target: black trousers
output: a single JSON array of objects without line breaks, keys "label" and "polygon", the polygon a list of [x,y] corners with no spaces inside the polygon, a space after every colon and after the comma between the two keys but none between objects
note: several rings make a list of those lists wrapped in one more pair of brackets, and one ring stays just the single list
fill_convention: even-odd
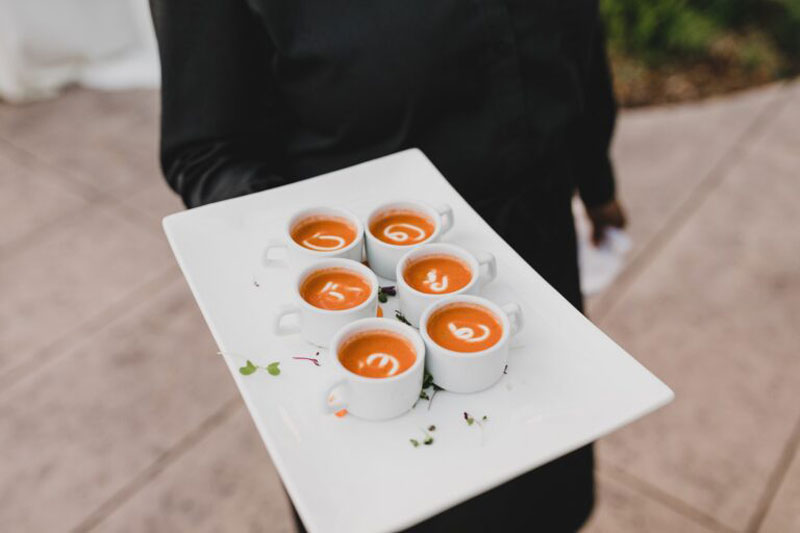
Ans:
[{"label": "black trousers", "polygon": [[[488,492],[471,499],[406,530],[410,533],[478,533],[518,532],[567,533],[576,532],[588,518],[594,505],[594,466],[593,445],[588,445],[508,482]],[[306,531],[293,507],[297,530],[302,533]]]}]

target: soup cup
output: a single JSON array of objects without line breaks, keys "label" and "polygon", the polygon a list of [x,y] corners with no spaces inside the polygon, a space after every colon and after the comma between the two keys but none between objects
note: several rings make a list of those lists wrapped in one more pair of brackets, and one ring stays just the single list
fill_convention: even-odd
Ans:
[{"label": "soup cup", "polygon": [[[422,385],[425,360],[425,346],[418,332],[412,328],[394,319],[378,318],[367,318],[349,324],[338,331],[332,340],[330,353],[339,378],[328,390],[326,397],[326,406],[329,411],[334,412],[344,409],[355,416],[370,420],[382,420],[394,418],[410,410],[419,398]],[[388,377],[375,378],[362,376],[347,369],[340,360],[340,349],[343,343],[353,335],[364,332],[386,330],[400,335],[410,342],[417,357],[410,367],[401,373]]]},{"label": "soup cup", "polygon": [[[508,358],[510,339],[523,328],[523,316],[521,308],[516,302],[499,306],[484,298],[471,295],[462,294],[442,298],[426,309],[421,318],[420,334],[426,346],[426,365],[436,384],[447,391],[459,393],[471,393],[486,389],[498,381],[503,374]],[[471,304],[483,307],[489,311],[500,321],[502,328],[502,335],[496,343],[484,350],[473,352],[460,352],[444,348],[431,338],[428,329],[428,322],[434,313],[446,306],[461,303]]]},{"label": "soup cup", "polygon": [[[348,259],[337,258],[320,260],[305,268],[296,276],[293,287],[295,303],[282,305],[273,319],[273,333],[281,336],[299,333],[307,341],[320,347],[328,347],[333,336],[343,326],[360,319],[375,316],[377,309],[378,282],[374,273],[361,263]],[[312,273],[331,268],[339,268],[350,271],[362,277],[369,283],[371,292],[367,300],[354,307],[340,310],[322,309],[311,304],[304,299],[301,293],[302,284]],[[298,321],[289,325],[283,323],[284,318],[295,315]]]},{"label": "soup cup", "polygon": [[[408,252],[401,258],[396,267],[397,292],[400,310],[412,326],[419,327],[421,317],[424,311],[430,304],[450,295],[457,294],[474,294],[497,276],[496,258],[490,253],[482,252],[475,255],[456,245],[445,243],[433,243],[423,245]],[[428,293],[422,292],[409,285],[405,278],[404,273],[408,265],[412,262],[433,255],[452,256],[464,262],[469,266],[472,276],[468,284],[456,291],[439,294]]]},{"label": "soup cup", "polygon": [[[300,270],[321,259],[343,258],[361,262],[363,258],[363,240],[364,229],[360,220],[348,210],[339,207],[317,206],[300,210],[290,217],[282,228],[280,236],[270,239],[262,254],[262,262],[265,267],[288,267],[295,270]],[[355,239],[344,247],[334,250],[314,250],[303,246],[295,241],[292,236],[292,230],[302,221],[311,217],[327,217],[343,218],[352,225],[356,233]],[[277,250],[283,250],[280,256],[276,257]]]},{"label": "soup cup", "polygon": [[[395,280],[396,266],[401,257],[410,250],[420,246],[424,243],[434,242],[453,227],[454,219],[452,208],[448,205],[444,204],[434,207],[422,202],[412,201],[395,201],[382,204],[371,211],[366,220],[366,250],[367,260],[371,268],[378,276],[391,280]],[[391,211],[409,211],[418,213],[429,219],[433,224],[434,228],[431,234],[425,240],[411,245],[393,244],[384,241],[375,236],[370,228],[372,224],[384,214]]]}]

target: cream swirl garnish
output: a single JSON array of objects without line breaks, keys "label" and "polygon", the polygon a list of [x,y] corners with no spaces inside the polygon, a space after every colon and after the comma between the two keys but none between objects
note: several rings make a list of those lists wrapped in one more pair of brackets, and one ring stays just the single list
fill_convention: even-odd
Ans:
[{"label": "cream swirl garnish", "polygon": [[[400,364],[396,357],[392,355],[380,352],[373,353],[366,357],[366,365],[371,366],[376,366],[379,368],[384,368],[388,365],[392,365],[386,375],[391,376],[395,374],[399,370]],[[365,363],[361,362],[358,367],[363,367]]]},{"label": "cream swirl garnish", "polygon": [[438,277],[438,270],[434,268],[428,271],[425,279],[422,283],[430,288],[434,292],[443,292],[447,290],[449,283],[448,276],[444,275],[440,280]]},{"label": "cream swirl garnish", "polygon": [[469,343],[477,343],[486,340],[490,334],[490,329],[486,326],[482,324],[477,324],[477,326],[483,333],[476,337],[476,332],[474,328],[467,326],[458,327],[454,322],[448,323],[448,328],[453,335],[459,339]]},{"label": "cream swirl garnish", "polygon": [[[391,240],[399,243],[408,241],[409,239],[416,240],[423,240],[426,236],[426,232],[417,226],[407,223],[397,223],[395,224],[391,224],[386,227],[383,232],[384,236]],[[409,233],[413,231],[417,233],[417,237],[414,237]]]},{"label": "cream swirl garnish", "polygon": [[[338,292],[339,288],[339,284],[334,282],[328,281],[325,285],[320,291],[320,294],[329,296],[341,302],[345,300],[345,296],[340,292]],[[342,290],[353,292],[362,292],[362,289],[359,287],[345,286]]]},{"label": "cream swirl garnish", "polygon": [[[317,232],[308,239],[303,240],[302,243],[309,248],[318,251],[333,251],[341,248],[345,246],[346,240],[339,236],[322,234],[322,232]],[[334,241],[336,244],[328,246],[322,246],[309,242],[314,239],[321,241]]]}]

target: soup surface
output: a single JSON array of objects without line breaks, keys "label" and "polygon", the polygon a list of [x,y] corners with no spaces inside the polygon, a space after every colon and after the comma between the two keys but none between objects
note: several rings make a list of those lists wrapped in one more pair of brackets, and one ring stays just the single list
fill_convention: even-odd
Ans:
[{"label": "soup surface", "polygon": [[421,292],[432,294],[444,294],[454,292],[468,285],[472,279],[472,273],[470,267],[466,262],[455,256],[442,254],[432,254],[412,260],[406,265],[403,275],[406,282],[413,288]]},{"label": "soup surface", "polygon": [[358,375],[371,378],[387,378],[403,373],[413,365],[416,359],[416,354],[412,343],[400,334],[387,330],[370,330],[353,334],[340,345],[338,353],[339,359],[345,368]]},{"label": "soup surface", "polygon": [[310,304],[321,309],[334,310],[342,310],[355,307],[366,301],[371,296],[371,286],[369,280],[356,272],[343,268],[327,268],[312,272],[302,283],[300,289],[300,296]]},{"label": "soup surface", "polygon": [[501,339],[503,332],[502,324],[492,311],[480,305],[465,303],[454,303],[443,307],[432,314],[429,318],[427,324],[427,332],[431,339],[439,345],[447,349],[458,352],[475,352],[487,349],[494,345]]},{"label": "soup surface", "polygon": [[411,210],[389,210],[376,217],[370,225],[370,230],[375,237],[386,243],[403,246],[417,244],[427,240],[433,233],[435,229],[435,224],[427,215]]},{"label": "soup surface", "polygon": [[335,251],[346,247],[356,239],[356,228],[347,218],[321,215],[305,218],[298,222],[291,230],[291,237],[299,245],[315,251]]}]

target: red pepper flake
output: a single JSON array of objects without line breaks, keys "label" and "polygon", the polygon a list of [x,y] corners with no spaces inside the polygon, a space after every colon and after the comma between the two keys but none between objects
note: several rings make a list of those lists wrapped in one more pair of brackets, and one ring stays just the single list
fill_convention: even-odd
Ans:
[{"label": "red pepper flake", "polygon": [[384,316],[382,308],[379,305],[377,308],[377,317],[379,317],[379,318]]},{"label": "red pepper flake", "polygon": [[343,417],[348,414],[348,413],[347,409],[341,409],[335,413],[335,417],[336,416],[340,418]]}]

